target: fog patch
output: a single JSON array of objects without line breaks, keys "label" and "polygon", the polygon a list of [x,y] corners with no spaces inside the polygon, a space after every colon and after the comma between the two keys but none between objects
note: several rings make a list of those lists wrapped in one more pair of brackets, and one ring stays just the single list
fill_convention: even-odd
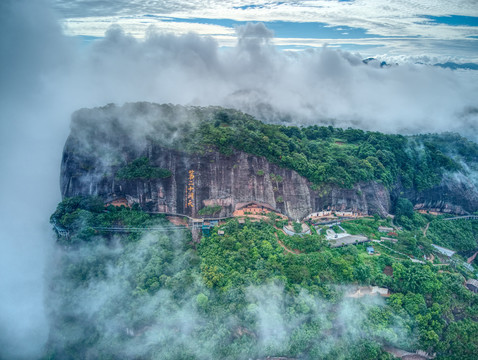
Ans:
[{"label": "fog patch", "polygon": [[[345,345],[352,346],[371,337],[396,344],[399,338],[410,336],[398,317],[386,328],[375,328],[372,312],[384,309],[385,301],[379,297],[366,297],[355,299],[342,296],[351,290],[346,286],[337,289],[334,300],[327,300],[301,289],[297,294],[286,290],[281,282],[275,281],[246,287],[243,294],[232,288],[224,293],[206,287],[203,282],[197,256],[187,244],[188,240],[181,232],[150,232],[134,242],[127,242],[125,237],[117,238],[97,237],[94,241],[68,248],[57,247],[55,272],[50,281],[49,307],[52,323],[47,353],[62,357],[72,356],[93,359],[108,355],[117,358],[151,358],[172,359],[186,357],[201,359],[221,358],[228,359],[264,358],[268,356],[297,356],[302,342],[307,340],[312,346],[312,353],[301,353],[301,357],[329,356]],[[159,286],[144,288],[144,284],[152,285],[148,277],[153,274]],[[313,339],[308,335],[311,330],[314,334]]]},{"label": "fog patch", "polygon": [[0,84],[0,131],[2,180],[0,188],[2,193],[0,258],[0,320],[1,356],[9,358],[30,358],[40,352],[45,341],[48,327],[43,298],[45,268],[50,269],[49,254],[53,241],[48,219],[59,199],[58,175],[62,148],[67,135],[70,114],[82,107],[102,106],[106,104],[142,101],[188,105],[220,105],[238,108],[267,121],[297,125],[328,124],[359,127],[364,129],[406,133],[456,131],[476,141],[478,73],[470,71],[455,71],[411,65],[379,68],[362,64],[362,56],[326,48],[293,54],[280,52],[274,46],[270,31],[260,24],[250,24],[238,29],[238,45],[229,49],[220,49],[216,41],[193,34],[178,36],[160,33],[151,28],[144,40],[134,39],[117,27],[111,28],[104,38],[91,46],[83,46],[73,39],[64,37],[48,1],[17,1],[7,0],[0,3],[0,60],[2,80]]}]

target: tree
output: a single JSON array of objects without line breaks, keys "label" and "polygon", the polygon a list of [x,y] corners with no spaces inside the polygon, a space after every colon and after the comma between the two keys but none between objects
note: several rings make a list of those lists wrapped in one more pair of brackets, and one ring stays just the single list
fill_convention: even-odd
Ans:
[{"label": "tree", "polygon": [[295,233],[301,233],[302,231],[302,224],[299,222],[294,222],[293,224],[293,228]]},{"label": "tree", "polygon": [[413,214],[413,204],[408,199],[404,198],[398,198],[395,204],[395,215],[398,217],[405,216],[409,218],[412,218]]}]

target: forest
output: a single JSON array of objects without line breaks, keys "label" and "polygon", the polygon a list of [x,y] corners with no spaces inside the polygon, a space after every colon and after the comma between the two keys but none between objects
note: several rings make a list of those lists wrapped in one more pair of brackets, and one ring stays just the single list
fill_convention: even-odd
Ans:
[{"label": "forest", "polygon": [[[193,241],[189,230],[179,226],[173,227],[163,216],[144,213],[137,207],[104,207],[102,200],[94,197],[64,198],[51,218],[51,222],[69,231],[68,237],[59,237],[59,243],[63,248],[51,294],[57,303],[46,359],[57,359],[73,357],[115,359],[262,359],[268,356],[282,356],[295,359],[394,359],[385,349],[393,347],[410,351],[422,350],[436,355],[436,359],[475,359],[478,352],[478,296],[464,286],[465,277],[475,276],[459,264],[466,258],[458,254],[452,262],[446,262],[437,255],[432,259],[432,242],[459,251],[476,249],[477,221],[444,221],[442,216],[404,211],[395,220],[397,242],[374,243],[377,255],[368,255],[365,243],[334,249],[311,225],[311,236],[286,236],[280,229],[281,224],[272,214],[255,223],[247,219],[242,225],[234,217],[215,227],[198,242]],[[374,216],[341,223],[349,233],[363,234],[372,239],[380,239],[377,226],[392,226],[391,220]],[[379,286],[389,289],[390,296],[349,297],[357,286]],[[100,229],[112,226],[125,228],[154,227],[153,231],[110,233]],[[423,259],[424,254],[428,259],[418,263],[410,259]]]},{"label": "forest", "polygon": [[[226,155],[238,150],[264,157],[271,162],[296,171],[314,184],[333,183],[350,189],[357,182],[375,180],[389,187],[399,181],[404,188],[427,189],[439,183],[444,173],[463,170],[462,161],[470,163],[475,168],[478,151],[478,145],[456,134],[433,134],[412,136],[394,135],[349,128],[345,129],[328,126],[316,126],[300,127],[264,123],[248,115],[235,110],[214,108],[208,110],[197,110],[199,122],[193,126],[189,124],[176,128],[172,125],[168,125],[168,131],[175,134],[179,132],[172,145],[180,149],[186,149],[193,152],[206,152],[215,149]],[[152,138],[159,142],[165,142],[152,134]]]}]

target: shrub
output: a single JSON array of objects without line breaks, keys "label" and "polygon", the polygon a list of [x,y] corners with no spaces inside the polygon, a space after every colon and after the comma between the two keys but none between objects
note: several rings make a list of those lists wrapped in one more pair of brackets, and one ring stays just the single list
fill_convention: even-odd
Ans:
[{"label": "shrub", "polygon": [[201,215],[213,215],[221,211],[222,207],[223,206],[217,205],[213,205],[211,206],[207,206],[198,211],[198,214]]},{"label": "shrub", "polygon": [[150,163],[150,159],[146,157],[141,157],[134,160],[118,171],[115,178],[122,180],[148,179],[161,178],[166,178],[172,175],[170,170],[152,166]]}]

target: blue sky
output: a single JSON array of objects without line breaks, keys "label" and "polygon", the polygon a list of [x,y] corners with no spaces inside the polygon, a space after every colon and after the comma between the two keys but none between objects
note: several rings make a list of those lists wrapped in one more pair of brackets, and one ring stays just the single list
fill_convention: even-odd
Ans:
[{"label": "blue sky", "polygon": [[274,32],[274,43],[282,50],[296,50],[327,45],[348,50],[359,49],[366,56],[377,55],[446,58],[468,61],[476,61],[478,57],[478,7],[475,0],[412,0],[405,2],[390,0],[345,0],[277,1],[260,0],[246,1],[227,1],[211,0],[206,2],[198,0],[152,0],[147,2],[136,0],[105,0],[101,1],[79,0],[55,0],[54,4],[62,19],[65,34],[79,36],[89,40],[102,37],[110,25],[119,24],[126,32],[137,38],[143,38],[149,27],[153,26],[160,31],[182,34],[192,31],[205,36],[212,36],[224,47],[234,46],[236,41],[235,28],[248,22],[262,22]]}]

